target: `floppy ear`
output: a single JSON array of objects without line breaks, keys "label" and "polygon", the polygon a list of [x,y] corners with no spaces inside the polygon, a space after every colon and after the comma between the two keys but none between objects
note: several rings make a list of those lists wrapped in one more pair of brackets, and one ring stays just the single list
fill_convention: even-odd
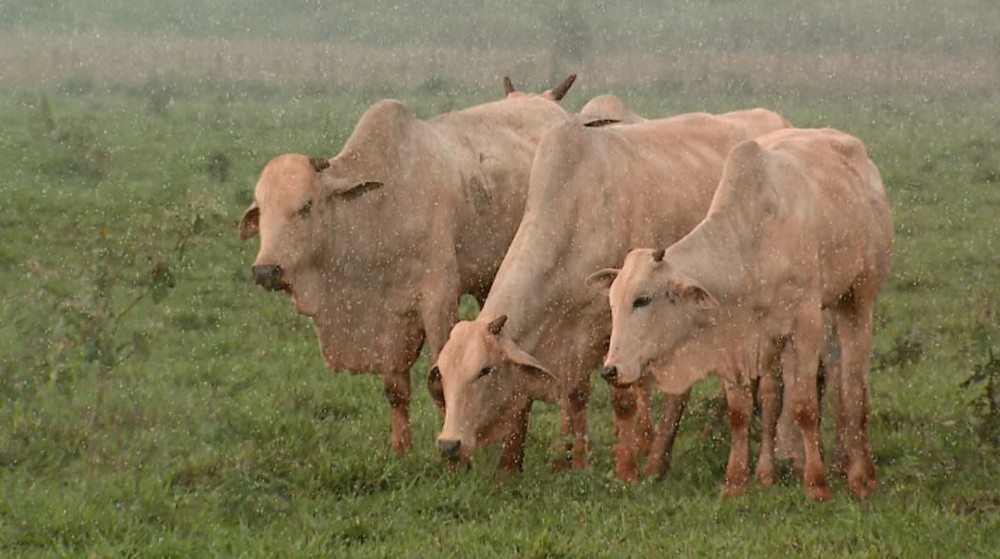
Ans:
[{"label": "floppy ear", "polygon": [[245,210],[239,226],[239,236],[241,241],[245,241],[259,234],[259,208],[255,201]]},{"label": "floppy ear", "polygon": [[612,268],[606,268],[592,274],[586,278],[585,283],[586,286],[597,290],[607,291],[620,272],[620,270]]},{"label": "floppy ear", "polygon": [[559,392],[559,384],[557,379],[533,356],[523,350],[510,340],[504,340],[502,350],[506,359],[517,365],[522,373],[526,394],[533,399],[540,399],[551,403],[557,400]]},{"label": "floppy ear", "polygon": [[323,192],[328,196],[336,196],[346,200],[351,200],[359,197],[369,192],[379,189],[385,185],[381,181],[371,180],[362,180],[338,177],[334,177],[330,172],[320,172],[320,182]]},{"label": "floppy ear", "polygon": [[439,367],[435,365],[428,371],[427,385],[432,398],[442,412],[445,408],[445,403],[441,375]]},{"label": "floppy ear", "polygon": [[609,118],[592,117],[583,119],[583,127],[597,128],[604,127],[609,125],[621,123],[621,120]]},{"label": "floppy ear", "polygon": [[719,304],[716,298],[705,288],[701,284],[694,280],[686,277],[679,277],[670,282],[670,291],[677,294],[683,301],[695,304],[697,306],[705,309],[715,307]]},{"label": "floppy ear", "polygon": [[718,306],[718,300],[708,291],[699,285],[690,285],[685,288],[681,295],[686,300],[694,302],[697,305],[702,308],[709,308]]}]

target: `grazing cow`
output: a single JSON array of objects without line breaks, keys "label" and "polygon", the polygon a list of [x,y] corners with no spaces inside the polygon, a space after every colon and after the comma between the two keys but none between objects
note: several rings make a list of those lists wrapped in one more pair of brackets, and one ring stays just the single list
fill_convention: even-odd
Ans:
[{"label": "grazing cow", "polygon": [[[457,317],[458,299],[464,293],[484,297],[522,216],[534,148],[550,125],[573,118],[556,103],[565,95],[576,76],[571,76],[559,86],[540,95],[517,92],[506,78],[507,98],[425,120],[416,119],[405,105],[392,99],[376,103],[364,114],[340,153],[330,160],[295,154],[280,155],[266,163],[254,191],[255,202],[244,213],[239,230],[243,241],[260,234],[260,249],[252,268],[255,281],[267,289],[287,292],[299,313],[312,318],[328,368],[381,375],[392,411],[392,449],[402,455],[412,443],[409,424],[410,369],[426,339],[433,362]],[[444,405],[440,395],[434,394],[437,405]]]},{"label": "grazing cow", "polygon": [[817,501],[830,498],[818,438],[817,364],[823,340],[822,308],[829,309],[840,343],[840,370],[832,386],[849,490],[854,497],[866,498],[877,486],[868,434],[868,363],[872,334],[872,314],[877,293],[889,276],[893,245],[892,216],[879,173],[859,140],[836,130],[780,130],[737,146],[728,156],[723,176],[707,216],[691,233],[665,250],[639,249],[628,254],[621,271],[605,270],[593,274],[590,281],[610,285],[609,297],[613,316],[612,337],[603,375],[616,386],[629,386],[649,371],[662,392],[681,394],[711,371],[721,376],[727,389],[732,445],[723,493],[736,496],[747,489],[750,382],[782,352],[782,370],[791,409],[804,442],[804,491]]},{"label": "grazing cow", "polygon": [[[538,146],[532,169],[526,212],[477,320],[456,324],[428,380],[440,382],[447,403],[444,425],[438,439],[439,449],[452,467],[466,465],[475,448],[502,439],[504,447],[499,464],[502,469],[521,469],[528,414],[532,400],[560,401],[567,447],[557,460],[557,467],[585,468],[589,449],[586,411],[592,370],[601,364],[610,331],[610,316],[606,298],[584,287],[584,279],[596,266],[618,264],[631,247],[676,241],[695,226],[705,214],[721,173],[725,156],[732,147],[751,136],[738,124],[748,117],[742,112],[718,116],[701,113],[604,128],[589,128],[570,121],[553,127]],[[626,481],[637,480],[635,415],[637,400],[632,390],[615,390],[613,397],[618,437],[616,475]],[[774,130],[788,125],[780,115],[757,109],[751,112],[761,117],[769,114]],[[640,408],[639,418],[649,416]]]}]

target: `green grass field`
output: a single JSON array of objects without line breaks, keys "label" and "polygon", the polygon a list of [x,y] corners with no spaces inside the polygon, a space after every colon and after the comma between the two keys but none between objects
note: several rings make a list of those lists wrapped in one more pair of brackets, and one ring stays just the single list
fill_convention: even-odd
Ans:
[{"label": "green grass field", "polygon": [[[671,473],[665,481],[622,486],[612,477],[611,416],[607,388],[596,374],[590,416],[594,452],[590,471],[558,475],[548,472],[560,420],[555,406],[535,405],[523,475],[506,478],[495,475],[496,448],[482,453],[467,476],[445,473],[433,444],[441,420],[424,387],[426,361],[414,365],[414,451],[400,460],[388,449],[389,415],[380,379],[326,371],[309,321],[295,315],[287,300],[252,285],[249,271],[258,243],[240,244],[235,229],[262,164],[277,153],[335,154],[368,104],[384,96],[400,97],[424,117],[500,96],[500,83],[451,88],[449,80],[393,90],[377,77],[351,87],[166,77],[115,84],[81,72],[0,90],[0,309],[0,557],[646,557],[650,556],[873,557],[995,557],[1000,555],[1000,413],[985,407],[986,383],[961,384],[977,370],[989,372],[991,350],[1000,356],[1000,94],[973,81],[949,87],[911,83],[864,88],[735,81],[654,81],[615,91],[646,116],[763,106],[777,110],[798,126],[833,126],[861,137],[880,168],[895,210],[896,252],[893,278],[880,299],[873,361],[871,430],[881,488],[868,502],[853,502],[836,479],[833,503],[808,503],[796,482],[754,489],[742,500],[719,499],[729,439],[714,410],[715,381],[701,386],[681,428]],[[974,32],[992,33],[966,1],[939,13],[949,30],[965,20]],[[599,92],[584,75],[565,103],[573,111]],[[44,16],[29,3],[8,2],[22,27]],[[75,25],[97,25],[74,10]],[[825,422],[825,441],[830,449],[832,421]]]}]

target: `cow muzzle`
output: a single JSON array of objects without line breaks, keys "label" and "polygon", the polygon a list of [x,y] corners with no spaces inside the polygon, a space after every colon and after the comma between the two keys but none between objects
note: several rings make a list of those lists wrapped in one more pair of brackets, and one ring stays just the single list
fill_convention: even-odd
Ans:
[{"label": "cow muzzle", "polygon": [[437,442],[437,446],[441,455],[445,460],[452,461],[458,461],[461,456],[461,440],[453,440],[439,439]]},{"label": "cow muzzle", "polygon": [[271,291],[290,291],[290,285],[283,279],[283,272],[280,266],[276,265],[256,265],[252,267],[252,271],[255,283]]},{"label": "cow muzzle", "polygon": [[612,386],[618,388],[628,388],[633,382],[624,381],[617,366],[613,365],[606,365],[601,369],[600,374],[605,381]]},{"label": "cow muzzle", "polygon": [[617,367],[612,365],[603,367],[600,374],[605,381],[609,383],[614,383],[618,376],[618,372]]}]

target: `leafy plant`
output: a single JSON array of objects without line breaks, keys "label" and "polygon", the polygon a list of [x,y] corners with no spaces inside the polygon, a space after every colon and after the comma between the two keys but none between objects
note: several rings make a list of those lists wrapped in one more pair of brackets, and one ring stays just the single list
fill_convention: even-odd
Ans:
[{"label": "leafy plant", "polygon": [[1000,360],[991,347],[988,352],[988,358],[975,366],[973,372],[966,380],[961,383],[961,387],[967,389],[978,389],[978,394],[968,403],[974,412],[977,425],[976,430],[981,441],[994,447],[1000,447]]},{"label": "leafy plant", "polygon": [[125,362],[134,358],[143,359],[149,355],[152,339],[157,330],[156,311],[178,282],[178,271],[185,263],[188,251],[204,227],[204,210],[190,206],[165,213],[166,222],[173,224],[160,236],[143,234],[141,242],[125,233],[117,237],[111,229],[103,226],[79,251],[85,255],[77,269],[55,269],[44,266],[36,261],[30,264],[29,281],[35,285],[28,302],[36,309],[28,326],[32,331],[25,349],[28,379],[21,386],[40,384],[54,388],[69,383],[77,375],[96,373],[98,381],[98,410],[107,383],[113,372]]}]

